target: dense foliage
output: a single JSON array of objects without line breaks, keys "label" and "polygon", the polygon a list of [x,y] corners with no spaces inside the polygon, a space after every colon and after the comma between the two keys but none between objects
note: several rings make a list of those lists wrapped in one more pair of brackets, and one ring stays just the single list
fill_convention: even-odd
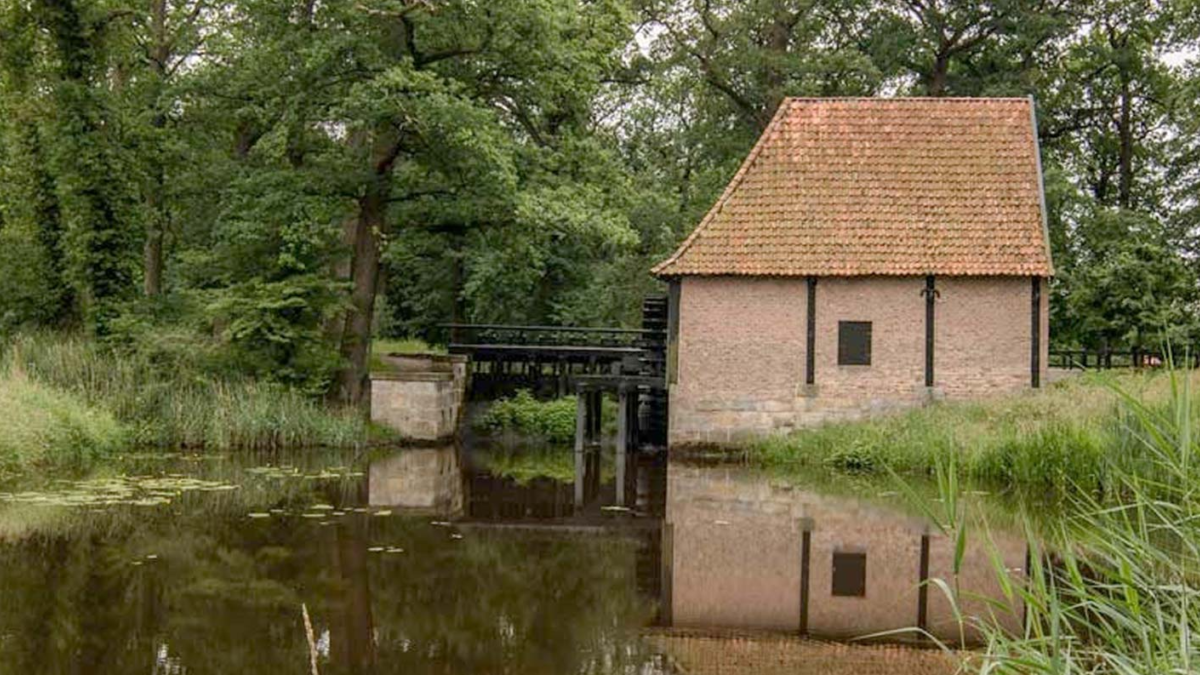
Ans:
[{"label": "dense foliage", "polygon": [[152,349],[165,342],[206,355],[206,365],[359,401],[375,334],[441,339],[437,325],[454,320],[590,324],[634,324],[641,295],[657,290],[646,270],[690,230],[730,176],[784,95],[1026,96],[1037,100],[1057,278],[1053,298],[1055,340],[1071,345],[1145,346],[1196,339],[1197,209],[1193,193],[1200,179],[1195,3],[1152,0],[998,0],[976,3],[877,0],[355,0],[0,0],[0,332],[31,326],[76,328],[126,349]]}]

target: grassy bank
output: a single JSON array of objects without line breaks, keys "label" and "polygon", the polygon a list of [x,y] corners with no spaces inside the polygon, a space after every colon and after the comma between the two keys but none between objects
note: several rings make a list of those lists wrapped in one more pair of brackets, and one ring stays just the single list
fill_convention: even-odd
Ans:
[{"label": "grassy bank", "polygon": [[427,354],[446,354],[445,347],[430,344],[418,338],[382,338],[373,340],[370,358],[372,371],[389,370],[388,366],[383,358],[390,355]]},{"label": "grassy bank", "polygon": [[[1039,536],[1030,538],[1029,570],[1010,569],[997,557],[993,565],[1002,590],[1021,614],[1022,633],[1010,633],[991,615],[959,615],[962,621],[978,627],[987,640],[986,649],[969,656],[963,672],[1151,674],[1196,672],[1198,661],[1196,635],[1200,634],[1200,508],[1197,422],[1200,418],[1189,380],[1162,378],[1140,392],[1117,388],[1122,402],[1118,416],[1110,421],[1121,430],[1120,449],[1135,461],[1111,461],[1107,478],[1118,487],[1102,499],[1083,491],[1067,495],[1070,516],[1038,524]],[[963,541],[966,517],[953,481],[948,481],[929,511],[945,532]],[[935,579],[937,592],[956,597],[957,578]],[[959,546],[954,569],[958,570],[964,546]]]},{"label": "grassy bank", "polygon": [[109,412],[92,407],[71,393],[57,390],[32,380],[18,368],[8,368],[0,372],[0,417],[4,422],[0,427],[0,475],[9,474],[30,466],[78,464],[116,452],[127,440],[126,430]]},{"label": "grassy bank", "polygon": [[309,397],[285,387],[242,378],[216,376],[182,362],[161,362],[143,355],[116,352],[98,344],[73,337],[48,334],[18,336],[4,347],[3,367],[6,372],[18,372],[35,389],[72,402],[96,416],[108,416],[117,421],[128,444],[165,447],[184,446],[222,450],[320,446],[346,446],[365,441],[370,430],[360,416],[351,410],[331,410]]},{"label": "grassy bank", "polygon": [[1001,486],[1016,485],[1031,488],[1074,486],[1093,492],[1111,488],[1111,467],[1137,458],[1124,421],[1125,412],[1113,384],[1155,408],[1169,404],[1171,391],[1170,378],[1163,374],[1133,373],[1115,377],[1092,373],[1064,381],[1038,392],[978,402],[947,402],[867,421],[835,423],[751,443],[746,450],[750,462],[784,473],[810,472],[816,469],[865,474],[909,473],[932,474],[936,466],[953,455],[967,478]]}]

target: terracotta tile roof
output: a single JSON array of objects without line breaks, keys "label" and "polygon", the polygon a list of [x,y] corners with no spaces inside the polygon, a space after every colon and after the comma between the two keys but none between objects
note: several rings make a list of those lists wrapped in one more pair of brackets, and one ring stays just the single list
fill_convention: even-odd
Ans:
[{"label": "terracotta tile roof", "polygon": [[652,271],[658,275],[970,275],[1052,275],[1043,213],[1040,166],[1030,99],[864,98],[857,99],[786,99],[716,204],[676,252]]}]

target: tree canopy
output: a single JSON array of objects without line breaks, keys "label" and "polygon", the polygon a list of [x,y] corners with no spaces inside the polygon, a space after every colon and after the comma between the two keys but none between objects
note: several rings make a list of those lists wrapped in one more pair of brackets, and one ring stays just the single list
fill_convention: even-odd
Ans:
[{"label": "tree canopy", "polygon": [[1063,345],[1147,346],[1196,340],[1199,126],[1196,4],[1151,0],[998,0],[966,4],[947,0],[128,0],[0,0],[0,332],[32,326],[78,329],[119,344],[171,337],[220,353],[220,364],[349,401],[361,398],[371,338],[379,334],[442,337],[437,326],[452,321],[636,324],[641,296],[659,290],[647,270],[686,235],[722,189],[784,96],[1033,96],[1037,106],[1057,277],[1052,300],[1054,340]]}]

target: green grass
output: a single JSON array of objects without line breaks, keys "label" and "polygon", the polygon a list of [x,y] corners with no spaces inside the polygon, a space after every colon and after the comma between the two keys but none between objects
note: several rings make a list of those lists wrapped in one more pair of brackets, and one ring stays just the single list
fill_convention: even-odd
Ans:
[{"label": "green grass", "polygon": [[117,452],[128,440],[125,428],[108,412],[91,407],[78,397],[32,380],[18,368],[8,368],[0,373],[0,417],[4,422],[0,427],[0,474],[21,472],[50,465],[57,466],[79,464]]},{"label": "green grass", "polygon": [[371,371],[389,370],[383,357],[394,354],[446,354],[445,347],[438,345],[431,345],[419,338],[382,338],[372,341],[371,358]]},{"label": "green grass", "polygon": [[[1108,477],[1114,487],[1103,500],[1085,491],[1069,494],[1069,516],[1049,523],[1029,519],[1030,570],[1008,570],[997,554],[993,556],[994,573],[1010,607],[1021,608],[1023,631],[1014,634],[1003,629],[997,618],[1008,610],[996,604],[994,614],[960,615],[962,623],[974,625],[986,638],[986,648],[967,657],[964,672],[1054,674],[1080,673],[1129,674],[1192,673],[1200,670],[1196,636],[1200,634],[1200,477],[1197,422],[1200,418],[1189,377],[1177,373],[1149,390],[1133,391],[1116,382],[1111,393],[1122,402],[1109,420],[1121,436],[1122,450],[1137,458],[1135,462],[1112,462]],[[970,536],[963,524],[969,515],[960,507],[952,463],[942,466],[941,496],[927,511],[943,531],[964,541]],[[936,579],[930,590],[956,600],[957,579]],[[964,546],[959,546],[953,570],[959,569]]]},{"label": "green grass", "polygon": [[133,445],[168,447],[200,447],[220,450],[353,445],[366,441],[372,432],[357,411],[346,409],[332,410],[293,389],[243,378],[218,377],[178,362],[161,363],[137,354],[122,354],[76,337],[48,334],[18,336],[5,347],[3,360],[9,370],[19,371],[40,388],[61,393],[100,415],[110,415],[126,428],[128,441]]},{"label": "green grass", "polygon": [[[519,484],[526,485],[535,479],[548,479],[562,483],[573,483],[575,476],[575,455],[571,447],[561,446],[541,446],[503,449],[497,448],[486,454],[484,462],[488,470],[495,475],[512,479]],[[601,482],[611,481],[615,475],[615,459],[612,454],[602,453],[600,466]]]},{"label": "green grass", "polygon": [[[1059,383],[1042,391],[977,402],[944,402],[897,414],[864,421],[835,423],[751,443],[744,449],[750,462],[786,474],[825,470],[842,473],[885,474],[890,472],[932,475],[938,463],[954,457],[967,478],[1001,486],[1015,485],[1031,489],[1056,489],[1069,485],[1095,492],[1113,488],[1108,466],[1115,461],[1128,461],[1129,441],[1122,430],[1118,413],[1118,396],[1109,385],[1113,377],[1091,374]],[[1169,377],[1150,374],[1124,374],[1115,381],[1151,405],[1164,405],[1170,394]]]}]

